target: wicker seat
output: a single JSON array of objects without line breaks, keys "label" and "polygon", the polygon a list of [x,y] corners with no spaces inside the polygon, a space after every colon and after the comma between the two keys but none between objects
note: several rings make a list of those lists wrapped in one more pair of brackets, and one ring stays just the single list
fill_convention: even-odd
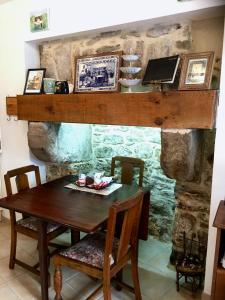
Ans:
[{"label": "wicker seat", "polygon": [[[9,267],[11,269],[13,269],[15,264],[17,264],[38,275],[41,273],[37,269],[39,262],[35,266],[31,266],[24,262],[16,258],[17,234],[17,232],[30,237],[34,239],[38,240],[38,223],[36,218],[30,216],[24,215],[22,219],[16,222],[16,211],[10,211],[11,233],[11,245]],[[30,188],[27,173],[34,174],[35,176],[36,186],[41,185],[40,173],[38,166],[32,165],[27,166],[8,171],[4,176],[6,188],[7,196],[12,195],[12,190],[11,179],[14,177],[18,193]],[[60,224],[49,223],[47,227],[47,237],[49,241],[66,231],[66,228],[61,226]],[[57,247],[57,245],[52,243],[51,246]]]},{"label": "wicker seat", "polygon": [[188,279],[190,279],[193,294],[197,290],[198,286],[200,289],[205,271],[206,244],[199,241],[194,240],[194,233],[191,239],[187,239],[185,231],[183,234],[183,253],[181,257],[176,263],[176,278],[177,292],[180,288],[179,280],[183,277],[185,278],[185,282],[188,283]]}]

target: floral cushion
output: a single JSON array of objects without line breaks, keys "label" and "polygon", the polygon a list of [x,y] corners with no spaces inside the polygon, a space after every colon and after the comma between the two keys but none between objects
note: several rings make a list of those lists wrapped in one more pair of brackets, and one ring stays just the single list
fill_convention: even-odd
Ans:
[{"label": "floral cushion", "polygon": [[[33,217],[27,217],[29,218],[22,219],[17,222],[17,224],[32,230],[34,231],[38,231],[38,225],[37,218]],[[53,232],[54,231],[60,227],[62,225],[55,223],[48,223],[47,228],[47,233]]]},{"label": "floral cushion", "polygon": [[[102,232],[95,232],[97,233],[87,235],[81,240],[73,246],[67,249],[60,252],[60,255],[67,257],[74,260],[78,260],[79,261],[102,269],[103,267],[104,258],[105,240],[106,235]],[[111,259],[111,265],[113,264],[116,257],[116,253],[118,248],[118,240],[114,239],[113,247],[113,251]]]}]

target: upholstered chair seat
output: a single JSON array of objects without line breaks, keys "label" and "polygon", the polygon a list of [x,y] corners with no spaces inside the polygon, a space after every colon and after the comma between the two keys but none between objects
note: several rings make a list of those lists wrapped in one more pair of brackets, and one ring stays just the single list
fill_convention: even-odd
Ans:
[{"label": "upholstered chair seat", "polygon": [[[98,232],[91,234],[86,235],[83,239],[78,242],[73,246],[67,249],[60,252],[60,255],[69,258],[73,260],[76,260],[101,269],[103,268],[104,257],[105,243],[106,236],[105,233],[98,231]],[[110,263],[112,265],[115,261],[115,259],[118,247],[119,241],[115,238],[114,238],[112,254]]]},{"label": "upholstered chair seat", "polygon": [[[27,218],[17,221],[17,225],[19,225],[29,229],[37,232],[38,230],[38,223],[37,218],[33,217],[27,217]],[[48,223],[47,228],[47,233],[50,233],[58,229],[62,225],[55,223]]]}]

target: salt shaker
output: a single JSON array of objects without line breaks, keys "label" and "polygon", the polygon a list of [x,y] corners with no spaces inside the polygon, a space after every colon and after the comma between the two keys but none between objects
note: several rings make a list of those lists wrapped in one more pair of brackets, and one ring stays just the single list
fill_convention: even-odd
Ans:
[{"label": "salt shaker", "polygon": [[86,184],[86,175],[84,174],[80,174],[79,177],[79,186],[85,186]]}]

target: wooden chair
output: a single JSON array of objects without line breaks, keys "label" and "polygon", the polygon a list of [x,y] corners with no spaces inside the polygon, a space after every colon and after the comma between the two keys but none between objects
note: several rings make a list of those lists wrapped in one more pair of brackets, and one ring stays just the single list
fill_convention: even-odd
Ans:
[{"label": "wooden chair", "polygon": [[[130,259],[131,261],[131,266],[134,288],[120,281],[117,283],[122,287],[126,288],[130,291],[135,293],[135,299],[140,300],[141,296],[138,274],[137,242],[138,238],[138,230],[143,198],[143,191],[138,191],[134,196],[123,202],[117,201],[113,204],[109,210],[109,213],[106,232],[98,231],[96,233],[87,235],[75,245],[66,250],[61,251],[61,252],[53,257],[55,268],[55,273],[54,282],[56,295],[54,300],[62,300],[61,292],[62,286],[62,279],[61,266],[66,266],[85,273],[92,277],[97,278],[102,280],[102,284],[87,298],[92,299],[99,291],[103,287],[104,300],[111,300],[111,290],[110,292],[111,279],[116,277],[116,276],[123,268]],[[121,234],[119,240],[114,236],[115,232],[115,227],[117,215],[120,212],[124,212],[124,217]]]},{"label": "wooden chair", "polygon": [[[18,232],[34,239],[38,240],[38,229],[37,218],[25,215],[18,221],[16,221],[16,215],[15,211],[10,211],[11,233],[11,245],[9,266],[10,270],[14,268],[15,264],[17,264],[38,275],[41,273],[37,269],[39,263],[33,266],[31,266],[24,262],[16,258],[17,236]],[[34,172],[36,182],[36,186],[41,185],[40,175],[38,166],[32,165],[27,166],[8,171],[4,176],[7,195],[8,196],[12,195],[12,191],[11,178],[15,178],[16,188],[17,186],[17,193],[30,188],[29,183],[28,177],[26,173]],[[48,234],[47,236],[49,241],[53,239],[62,233],[67,229],[58,224],[49,223],[47,227]],[[51,246],[55,246],[57,245],[52,243]]]},{"label": "wooden chair", "polygon": [[[139,169],[139,186],[142,187],[143,180],[144,166],[144,161],[138,158],[120,156],[116,156],[112,158],[111,167],[111,176],[115,176],[115,169],[120,167],[121,171],[121,183],[130,185],[133,183],[134,171],[135,168]],[[123,216],[123,213],[119,213],[117,217],[116,230],[116,234],[117,238],[120,234],[122,225]]]},{"label": "wooden chair", "polygon": [[[143,183],[144,165],[144,161],[138,158],[128,157],[120,156],[116,156],[112,158],[111,167],[111,176],[114,176],[115,174],[115,168],[121,167],[121,183],[126,184],[132,184],[134,173],[134,169],[137,168],[139,169],[139,185],[141,188]],[[121,164],[117,165],[117,163],[118,162]]]}]

